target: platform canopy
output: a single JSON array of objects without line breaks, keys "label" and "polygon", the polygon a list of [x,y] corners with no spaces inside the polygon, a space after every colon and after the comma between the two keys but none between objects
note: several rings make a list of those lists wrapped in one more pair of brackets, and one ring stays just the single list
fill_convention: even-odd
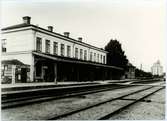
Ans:
[{"label": "platform canopy", "polygon": [[54,55],[44,53],[35,51],[33,51],[33,54],[44,58],[54,60],[58,62],[65,62],[69,63],[82,64],[90,65],[95,66],[108,68],[120,70],[123,70],[123,68],[118,67],[114,66],[110,66],[105,64],[102,64],[94,62],[82,60],[79,60],[75,58],[71,58],[65,57]]}]

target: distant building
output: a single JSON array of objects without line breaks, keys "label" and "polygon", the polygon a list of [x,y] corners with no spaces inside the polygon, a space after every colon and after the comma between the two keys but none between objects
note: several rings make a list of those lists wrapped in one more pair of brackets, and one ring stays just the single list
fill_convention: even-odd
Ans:
[{"label": "distant building", "polygon": [[128,63],[127,66],[127,70],[125,72],[125,79],[134,79],[135,77],[135,67],[130,63]]},{"label": "distant building", "polygon": [[151,68],[151,71],[153,75],[158,75],[159,76],[163,75],[163,67],[161,65],[159,59],[156,63],[155,62]]}]

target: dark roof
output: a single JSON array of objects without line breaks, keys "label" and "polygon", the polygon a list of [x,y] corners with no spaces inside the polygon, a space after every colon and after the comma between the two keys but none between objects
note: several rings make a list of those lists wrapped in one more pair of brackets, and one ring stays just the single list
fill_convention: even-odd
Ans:
[{"label": "dark roof", "polygon": [[30,24],[27,24],[23,23],[21,24],[14,25],[7,27],[6,27],[1,30],[6,30],[19,28],[24,27],[30,26]]},{"label": "dark roof", "polygon": [[[7,27],[0,29],[3,30],[7,30],[19,28],[31,26],[37,28],[50,32],[62,37],[67,37],[63,35],[55,32],[52,32],[48,30],[32,24],[21,23],[23,24],[19,24]],[[104,48],[99,48],[95,46],[88,44],[84,42],[80,42],[88,46],[90,46],[98,49],[103,51],[108,52],[103,49]],[[79,42],[78,40],[68,37],[68,39],[70,39],[74,41]]]},{"label": "dark roof", "polygon": [[[104,67],[111,68],[121,70],[122,70],[124,69],[119,67],[113,66],[108,65],[95,62],[89,61],[81,60],[74,58],[65,57],[49,54],[43,53],[41,52],[33,51],[33,55],[34,53],[35,55],[50,59],[52,58],[52,60],[54,57],[54,60],[61,62],[73,63],[84,64],[97,66],[101,67],[99,66]],[[50,56],[51,58],[49,58]]]},{"label": "dark roof", "polygon": [[15,65],[27,65],[25,64],[20,61],[16,59],[12,59],[14,60],[5,60],[1,61],[2,64],[6,64]]}]

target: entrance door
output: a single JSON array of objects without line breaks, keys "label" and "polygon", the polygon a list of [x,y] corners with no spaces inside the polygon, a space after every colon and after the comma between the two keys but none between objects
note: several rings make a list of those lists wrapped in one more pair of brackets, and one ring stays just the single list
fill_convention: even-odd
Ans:
[{"label": "entrance door", "polygon": [[48,73],[49,73],[47,68],[43,68],[44,77],[43,77],[45,82],[46,82],[50,81],[48,79]]},{"label": "entrance door", "polygon": [[23,83],[27,81],[27,69],[25,68],[21,68],[21,82],[23,82]]},{"label": "entrance door", "polygon": [[47,67],[48,68],[44,67],[43,70],[43,76],[44,82],[54,82],[54,76],[55,78],[54,74],[54,70],[52,70],[55,68],[51,68],[53,69]]}]

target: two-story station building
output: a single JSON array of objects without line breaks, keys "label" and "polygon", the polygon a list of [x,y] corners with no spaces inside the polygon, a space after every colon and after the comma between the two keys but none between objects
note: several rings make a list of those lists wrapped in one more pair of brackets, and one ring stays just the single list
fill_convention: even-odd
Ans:
[{"label": "two-story station building", "polygon": [[63,35],[53,31],[53,27],[48,25],[48,30],[35,25],[31,24],[31,17],[26,16],[22,18],[24,23],[8,27],[2,29],[2,41],[1,39],[2,45],[2,72],[1,76],[3,81],[1,82],[4,83],[31,82],[42,82],[71,81],[80,81],[112,79],[111,73],[115,73],[115,75],[120,75],[122,68],[114,67],[106,65],[107,52],[104,50],[83,42],[81,36],[77,40],[70,37],[70,33],[65,31]]}]

